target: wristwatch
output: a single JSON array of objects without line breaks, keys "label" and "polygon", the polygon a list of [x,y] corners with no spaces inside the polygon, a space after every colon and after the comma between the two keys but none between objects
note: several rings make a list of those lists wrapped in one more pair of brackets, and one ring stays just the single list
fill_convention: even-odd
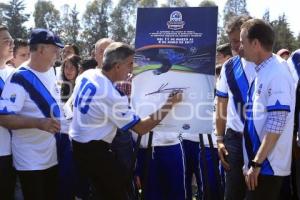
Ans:
[{"label": "wristwatch", "polygon": [[262,163],[258,163],[252,160],[251,160],[249,164],[251,167],[256,168],[261,168],[262,167]]}]

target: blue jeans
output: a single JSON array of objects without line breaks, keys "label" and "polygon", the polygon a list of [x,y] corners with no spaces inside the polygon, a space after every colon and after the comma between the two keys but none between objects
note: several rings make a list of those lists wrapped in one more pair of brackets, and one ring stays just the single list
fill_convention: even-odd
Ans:
[{"label": "blue jeans", "polygon": [[244,162],[243,157],[243,151],[242,140],[243,136],[242,133],[237,132],[231,129],[227,129],[224,139],[224,143],[227,150],[229,154],[228,155],[226,159],[230,166],[230,170],[225,172],[225,199],[228,200],[241,200],[245,198],[246,187],[245,180],[243,173],[243,166]]}]

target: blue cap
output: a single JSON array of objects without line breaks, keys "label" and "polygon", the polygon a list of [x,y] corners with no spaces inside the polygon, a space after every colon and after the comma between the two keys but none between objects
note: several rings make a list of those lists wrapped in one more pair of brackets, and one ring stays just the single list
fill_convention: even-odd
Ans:
[{"label": "blue cap", "polygon": [[52,32],[46,29],[38,28],[39,29],[34,29],[32,30],[29,43],[30,45],[35,44],[51,44],[56,46],[60,48],[63,48],[64,46],[59,37],[57,36]]}]

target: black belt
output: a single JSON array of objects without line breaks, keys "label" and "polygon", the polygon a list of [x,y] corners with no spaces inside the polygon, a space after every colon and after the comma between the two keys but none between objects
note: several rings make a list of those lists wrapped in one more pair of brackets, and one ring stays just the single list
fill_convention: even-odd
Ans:
[{"label": "black belt", "polygon": [[74,140],[72,140],[73,145],[78,147],[79,148],[89,150],[103,149],[106,150],[110,149],[110,144],[102,140],[93,140],[89,142],[85,143],[78,142]]},{"label": "black belt", "polygon": [[227,128],[226,133],[227,137],[238,137],[242,138],[243,137],[243,133],[241,132],[236,131],[230,128]]}]

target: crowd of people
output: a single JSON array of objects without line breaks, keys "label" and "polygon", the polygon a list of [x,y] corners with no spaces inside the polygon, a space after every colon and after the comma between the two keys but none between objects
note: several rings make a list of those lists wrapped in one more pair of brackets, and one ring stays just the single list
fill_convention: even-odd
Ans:
[{"label": "crowd of people", "polygon": [[[292,53],[285,48],[273,54],[274,32],[267,22],[247,16],[238,16],[231,19],[226,26],[229,42],[217,47],[216,60],[216,77],[214,131],[213,142],[203,141],[203,135],[185,133],[152,131],[184,97],[181,90],[170,93],[164,104],[155,112],[141,119],[131,106],[131,84],[135,51],[130,45],[107,38],[100,39],[94,46],[94,56],[83,59],[76,44],[63,44],[58,36],[49,30],[37,28],[32,30],[29,40],[23,39],[13,39],[5,25],[0,27],[0,199],[51,200],[59,199],[66,200],[82,199],[125,200],[143,199],[148,200],[190,200],[194,198],[208,200],[296,199],[300,198],[299,104],[300,49]],[[197,187],[196,192],[193,187],[194,183]]]}]

